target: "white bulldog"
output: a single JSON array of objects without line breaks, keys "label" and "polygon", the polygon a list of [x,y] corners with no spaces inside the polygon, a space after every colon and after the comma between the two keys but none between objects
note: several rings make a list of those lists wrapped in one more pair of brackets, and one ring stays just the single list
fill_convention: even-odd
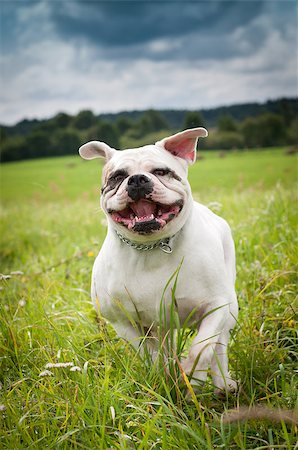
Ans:
[{"label": "white bulldog", "polygon": [[[198,332],[193,341],[188,355],[181,364],[187,374],[192,373],[192,384],[204,382],[210,367],[214,385],[220,389],[236,389],[236,383],[231,379],[228,369],[227,349],[230,333],[234,326],[238,315],[238,307],[235,289],[235,259],[234,244],[228,223],[204,206],[193,200],[187,177],[188,165],[195,162],[198,137],[206,137],[209,133],[203,128],[196,128],[181,132],[148,146],[122,151],[118,151],[99,141],[88,142],[78,150],[83,159],[105,158],[101,202],[101,206],[107,217],[108,225],[107,235],[93,266],[91,295],[95,307],[100,309],[102,315],[112,324],[118,335],[138,347],[144,339],[144,332],[153,337],[159,327],[160,303],[163,296],[165,316],[169,317],[172,299],[171,284],[163,295],[166,284],[181,264],[175,292],[176,303],[181,325],[191,316],[191,325],[197,325]],[[159,344],[156,338],[147,339],[153,359],[158,355]]]}]

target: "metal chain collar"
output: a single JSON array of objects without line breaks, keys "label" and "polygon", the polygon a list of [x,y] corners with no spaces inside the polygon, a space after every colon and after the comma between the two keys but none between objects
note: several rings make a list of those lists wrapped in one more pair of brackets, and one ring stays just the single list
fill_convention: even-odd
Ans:
[{"label": "metal chain collar", "polygon": [[146,251],[151,250],[158,248],[163,251],[163,252],[168,254],[172,253],[172,249],[170,245],[169,244],[170,241],[173,236],[170,237],[163,240],[160,240],[151,244],[142,244],[131,241],[123,236],[119,232],[115,230],[117,235],[121,241],[127,245],[128,246],[136,250],[142,251]]}]

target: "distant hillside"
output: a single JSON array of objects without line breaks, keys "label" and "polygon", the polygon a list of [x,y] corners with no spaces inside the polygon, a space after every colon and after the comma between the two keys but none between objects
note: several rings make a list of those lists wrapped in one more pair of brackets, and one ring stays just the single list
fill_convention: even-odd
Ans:
[{"label": "distant hillside", "polygon": [[114,148],[121,149],[139,147],[159,140],[182,129],[206,126],[209,131],[208,139],[202,141],[199,146],[203,149],[214,150],[218,149],[225,150],[251,148],[257,148],[297,144],[298,140],[298,99],[288,99],[284,98],[260,104],[256,103],[237,105],[192,111],[186,110],[165,110],[127,111],[116,114],[103,114],[96,116],[91,110],[84,110],[75,115],[71,115],[61,112],[46,120],[24,120],[13,126],[0,126],[0,152],[1,162],[6,162],[27,159],[57,156],[77,153],[77,149],[85,142],[98,139],[107,143]]},{"label": "distant hillside", "polygon": [[[230,116],[235,120],[240,122],[241,121],[248,117],[256,117],[267,112],[275,113],[281,115],[290,121],[298,114],[298,98],[284,98],[280,99],[267,101],[266,103],[250,103],[220,107],[209,109],[198,109],[203,117],[207,127],[215,127],[220,116],[226,115]],[[158,110],[165,118],[171,128],[175,129],[180,127],[183,122],[185,115],[189,110]],[[145,111],[127,111],[116,114],[103,114],[99,116],[100,118],[113,121],[116,121],[120,115],[124,115],[134,120],[138,120],[143,115]]]},{"label": "distant hillside", "polygon": [[[265,103],[250,103],[220,107],[209,109],[198,109],[203,116],[205,125],[210,128],[216,126],[219,118],[224,115],[230,116],[236,121],[240,122],[249,117],[256,117],[268,112],[278,114],[284,117],[285,122],[290,122],[294,117],[298,115],[298,98],[283,98],[275,100],[270,100]],[[17,135],[24,136],[28,135],[38,125],[44,124],[52,119],[38,120],[28,120],[26,119],[13,126],[0,125],[1,128],[5,130],[7,136],[13,136]],[[159,110],[168,124],[170,129],[181,129],[186,114],[190,110],[172,110]],[[134,121],[139,120],[144,114],[146,110],[138,111],[124,111],[117,113],[109,113],[96,116],[99,120],[103,120],[112,122],[116,122],[119,118],[124,116]]]}]

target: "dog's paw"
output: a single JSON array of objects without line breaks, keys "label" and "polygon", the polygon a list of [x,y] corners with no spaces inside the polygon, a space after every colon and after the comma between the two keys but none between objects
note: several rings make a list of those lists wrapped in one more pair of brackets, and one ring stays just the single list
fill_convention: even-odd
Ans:
[{"label": "dog's paw", "polygon": [[188,375],[193,371],[194,365],[194,361],[188,357],[187,358],[183,358],[181,361],[181,367],[186,375]]},{"label": "dog's paw", "polygon": [[196,362],[193,358],[187,357],[181,361],[181,367],[183,371],[187,376],[192,385],[201,387],[200,386],[205,383],[207,376],[207,370],[205,369],[201,369],[197,366],[195,366]]},{"label": "dog's paw", "polygon": [[194,401],[193,396],[195,395],[196,397],[200,395],[203,391],[206,383],[204,381],[196,380],[195,384],[191,383],[191,391],[188,387],[185,395],[185,399],[187,403],[190,403]]},{"label": "dog's paw", "polygon": [[224,384],[215,388],[214,393],[215,395],[220,397],[225,396],[229,394],[235,395],[238,392],[239,388],[239,384],[234,380],[230,378],[228,380],[226,379]]}]

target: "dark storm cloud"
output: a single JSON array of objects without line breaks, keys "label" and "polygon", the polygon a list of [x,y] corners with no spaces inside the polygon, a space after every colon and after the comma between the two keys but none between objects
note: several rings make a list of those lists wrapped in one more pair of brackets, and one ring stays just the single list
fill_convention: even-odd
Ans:
[{"label": "dark storm cloud", "polygon": [[0,0],[1,64],[0,120],[9,124],[24,117],[48,117],[62,110],[74,114],[83,109],[92,109],[96,112],[154,108],[196,108],[251,101],[260,101],[275,97],[297,95],[297,0],[252,0],[190,1],[152,0],[148,1],[66,0]]},{"label": "dark storm cloud", "polygon": [[2,51],[11,49],[15,46],[17,38],[16,28],[17,18],[17,13],[16,4],[5,2],[0,5],[1,11],[0,20],[1,20],[0,24],[1,34],[1,43]]},{"label": "dark storm cloud", "polygon": [[[239,52],[237,43],[229,42],[229,38],[235,29],[247,26],[263,9],[263,2],[220,1],[200,2],[144,2],[124,1],[102,2],[87,2],[78,1],[70,3],[64,2],[58,10],[53,3],[51,17],[57,33],[64,39],[88,42],[104,52],[107,57],[113,58],[146,57],[150,59],[171,59],[177,57],[190,58],[194,56],[210,57],[210,50],[204,48],[206,37],[219,41],[216,46],[208,45],[212,48],[211,57],[221,58],[228,57]],[[170,40],[181,39],[182,46],[176,45],[174,50],[165,48],[157,52],[151,49],[149,44],[161,40]],[[220,34],[222,41],[217,40]]]},{"label": "dark storm cloud", "polygon": [[[281,33],[285,33],[289,17],[294,11],[290,2],[286,2],[286,7],[278,2],[229,0],[213,1],[119,1],[37,1],[25,0],[16,2],[12,0],[1,5],[2,13],[2,52],[8,52],[17,47],[21,48],[34,41],[38,42],[41,36],[55,36],[63,41],[76,45],[78,49],[88,46],[94,50],[94,56],[109,60],[127,60],[146,59],[154,61],[191,60],[195,58],[199,61],[210,59],[221,60],[239,56],[250,55],[264,43],[270,29],[254,23],[254,20],[271,8],[276,10],[274,16]],[[37,5],[39,10],[38,14],[29,15]]]}]

